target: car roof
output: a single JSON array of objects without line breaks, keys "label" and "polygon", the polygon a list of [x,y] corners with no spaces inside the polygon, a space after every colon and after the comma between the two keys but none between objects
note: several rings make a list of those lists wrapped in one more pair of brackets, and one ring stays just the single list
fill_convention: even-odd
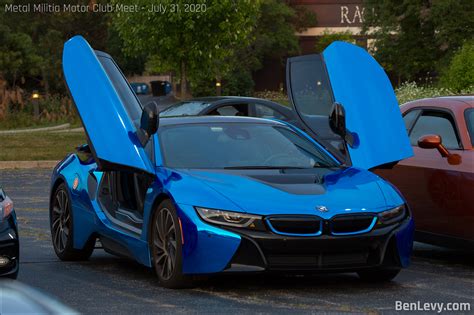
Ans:
[{"label": "car roof", "polygon": [[432,98],[434,99],[449,100],[453,100],[465,102],[471,104],[471,105],[474,104],[474,95],[454,95],[452,96],[443,96]]},{"label": "car roof", "polygon": [[260,98],[251,97],[237,96],[211,96],[209,97],[199,97],[181,101],[184,102],[203,102],[212,103],[221,101],[226,100],[247,101],[269,102],[271,102],[275,103],[275,102],[268,100]]},{"label": "car roof", "polygon": [[164,117],[160,119],[160,126],[179,125],[191,124],[220,123],[254,123],[274,125],[286,125],[283,123],[275,120],[259,118],[242,116],[180,116],[176,117]]},{"label": "car roof", "polygon": [[411,101],[404,104],[401,107],[402,112],[404,112],[415,107],[432,107],[445,108],[453,110],[453,111],[462,110],[465,108],[474,107],[474,95],[459,95],[457,96],[446,96],[430,98],[425,98]]}]

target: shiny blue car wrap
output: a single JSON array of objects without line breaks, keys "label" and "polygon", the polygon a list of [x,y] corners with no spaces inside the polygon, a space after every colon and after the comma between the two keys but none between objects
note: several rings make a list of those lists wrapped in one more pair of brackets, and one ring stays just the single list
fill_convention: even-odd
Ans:
[{"label": "shiny blue car wrap", "polygon": [[[63,66],[66,81],[85,128],[91,153],[89,159],[80,159],[80,153],[67,156],[53,171],[51,185],[51,202],[58,186],[64,182],[71,200],[73,248],[81,249],[96,238],[112,240],[125,250],[129,257],[148,267],[153,266],[149,243],[151,226],[154,211],[160,202],[169,198],[176,209],[182,235],[182,272],[186,274],[210,274],[227,270],[243,244],[252,238],[247,231],[210,224],[201,219],[195,207],[214,209],[258,215],[266,218],[289,215],[296,216],[317,217],[326,223],[339,216],[370,214],[374,217],[369,228],[355,232],[309,235],[287,235],[270,231],[262,232],[255,237],[274,237],[279,242],[334,242],[343,248],[355,240],[363,244],[372,242],[376,237],[382,261],[387,251],[394,251],[395,267],[407,267],[410,261],[414,227],[412,217],[408,215],[394,226],[379,228],[377,214],[405,204],[405,200],[395,188],[367,169],[381,163],[396,161],[412,154],[406,147],[407,139],[403,139],[389,147],[383,145],[381,150],[370,149],[372,127],[354,122],[354,106],[361,106],[361,98],[370,96],[366,93],[351,92],[356,101],[349,101],[350,95],[343,92],[344,88],[332,81],[340,75],[340,70],[330,70],[331,79],[337,98],[346,100],[349,127],[360,136],[362,154],[354,155],[351,165],[325,169],[320,183],[312,183],[312,188],[317,188],[317,193],[291,193],[285,189],[254,178],[252,174],[237,170],[173,169],[165,166],[158,136],[163,126],[174,124],[225,122],[271,124],[288,128],[308,139],[336,161],[335,157],[306,133],[287,123],[246,117],[191,117],[161,119],[159,131],[150,140],[153,146],[144,147],[139,139],[136,117],[131,117],[124,100],[116,89],[100,58],[112,59],[106,54],[94,51],[83,37],[75,36],[64,45]],[[115,169],[136,172],[149,176],[152,180],[145,193],[142,228],[137,232],[120,226],[110,220],[98,199],[100,184],[105,172]],[[403,123],[398,114],[393,116],[393,100],[384,80],[383,86],[390,102],[389,110],[373,109],[388,126],[393,123],[395,132],[384,130],[379,133],[394,136],[407,137],[401,130]],[[326,51],[325,57],[332,66],[339,58],[347,58],[353,47],[339,45]],[[378,64],[357,50],[358,58],[370,68],[372,75],[383,76],[379,71],[372,71]],[[379,92],[376,99],[384,99],[384,93]],[[369,108],[379,104],[372,99]],[[323,206],[328,211],[318,211],[318,206]],[[266,256],[260,252],[265,265]],[[365,164],[364,153],[369,161]]]},{"label": "shiny blue car wrap", "polygon": [[[356,146],[348,148],[352,161],[356,162],[358,166],[368,169],[378,165],[401,160],[413,156],[413,150],[409,142],[396,97],[391,84],[384,70],[373,57],[368,54],[363,48],[344,42],[334,42],[322,53],[330,79],[335,101],[345,105],[347,119],[347,129],[355,132],[359,142]],[[389,126],[381,117],[391,117]],[[392,152],[394,144],[398,148],[396,152]],[[370,128],[366,128],[366,124],[370,124]]]},{"label": "shiny blue car wrap", "polygon": [[[405,203],[404,199],[392,186],[376,175],[369,171],[352,167],[337,170],[324,177],[324,195],[293,195],[237,174],[231,174],[209,171],[175,170],[160,166],[156,166],[156,179],[147,191],[143,222],[150,222],[153,209],[164,198],[170,198],[177,210],[182,226],[183,240],[183,272],[187,274],[204,274],[220,272],[226,268],[240,245],[241,235],[223,228],[208,224],[200,219],[194,207],[196,206],[262,215],[263,216],[283,214],[317,215],[327,220],[337,215],[366,212],[377,213]],[[61,181],[66,183],[72,202],[74,224],[73,231],[74,247],[79,249],[84,247],[91,237],[106,236],[125,246],[136,261],[146,266],[152,266],[148,240],[150,231],[146,223],[140,236],[119,228],[109,221],[95,198],[96,193],[88,188],[88,177],[93,173],[99,182],[103,173],[96,171],[96,163],[84,164],[73,154],[58,164],[53,173],[52,180],[52,192]],[[414,228],[412,217],[392,232],[396,242],[401,267],[409,266]],[[332,211],[323,213],[315,213],[315,209],[310,205],[323,204]],[[72,185],[77,176],[80,184],[73,190]]]}]

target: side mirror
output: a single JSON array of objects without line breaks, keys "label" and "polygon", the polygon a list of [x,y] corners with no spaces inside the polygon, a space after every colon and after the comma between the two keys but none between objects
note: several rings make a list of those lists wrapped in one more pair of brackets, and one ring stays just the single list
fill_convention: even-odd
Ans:
[{"label": "side mirror", "polygon": [[[438,149],[441,145],[442,147],[442,140],[440,136],[438,135],[427,135],[420,137],[418,140],[418,145],[420,148],[427,149]],[[446,158],[447,154],[444,150],[443,152],[439,152],[441,153],[444,158],[445,156]]]},{"label": "side mirror", "polygon": [[159,112],[158,105],[154,102],[150,102],[144,106],[141,118],[140,125],[140,133],[139,137],[141,142],[144,147],[151,136],[157,132],[159,125]]},{"label": "side mirror", "polygon": [[450,153],[442,143],[442,138],[438,135],[426,135],[418,138],[418,147],[425,149],[437,149],[439,153],[440,153],[442,157],[446,157],[450,165],[459,165],[462,160],[461,156],[458,154],[454,154]]},{"label": "side mirror", "polygon": [[357,144],[353,134],[346,128],[346,116],[344,107],[340,103],[334,102],[332,106],[331,113],[329,117],[329,124],[332,131],[343,138],[346,143],[353,147]]}]

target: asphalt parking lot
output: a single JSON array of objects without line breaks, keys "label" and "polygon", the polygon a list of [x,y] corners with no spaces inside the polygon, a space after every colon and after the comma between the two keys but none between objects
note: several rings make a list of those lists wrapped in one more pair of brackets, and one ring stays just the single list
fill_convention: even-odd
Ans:
[{"label": "asphalt parking lot", "polygon": [[48,219],[49,170],[10,170],[0,172],[0,183],[14,202],[19,222],[21,247],[21,267],[18,280],[43,291],[82,313],[93,314],[108,313],[113,314],[132,313],[136,314],[165,313],[294,313],[344,312],[357,313],[395,313],[395,301],[410,302],[469,302],[474,312],[474,258],[472,254],[416,244],[412,266],[402,272],[393,282],[386,284],[369,284],[361,282],[355,274],[303,276],[281,276],[247,275],[219,276],[200,283],[197,288],[178,291],[160,288],[152,271],[133,262],[111,256],[98,248],[88,262],[61,262],[54,253],[50,239]]}]

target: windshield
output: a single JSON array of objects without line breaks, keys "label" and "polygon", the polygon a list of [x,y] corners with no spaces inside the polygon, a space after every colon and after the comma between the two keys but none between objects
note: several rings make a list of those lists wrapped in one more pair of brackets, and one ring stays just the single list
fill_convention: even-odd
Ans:
[{"label": "windshield", "polygon": [[121,71],[112,59],[104,56],[100,56],[98,58],[112,83],[126,110],[130,118],[138,130],[140,127],[140,120],[142,113],[142,107]]},{"label": "windshield", "polygon": [[204,124],[175,125],[160,128],[159,136],[163,154],[165,166],[175,168],[221,169],[230,168],[304,168],[327,167],[336,167],[340,165],[322,149],[309,140],[286,127],[267,124],[245,123],[208,123]]},{"label": "windshield", "polygon": [[193,101],[191,102],[183,102],[177,103],[166,109],[160,112],[160,117],[183,116],[189,116],[198,115],[203,109],[207,108],[211,104],[206,102]]},{"label": "windshield", "polygon": [[474,109],[469,109],[465,111],[465,116],[467,128],[468,128],[471,140],[472,145],[474,146]]}]

